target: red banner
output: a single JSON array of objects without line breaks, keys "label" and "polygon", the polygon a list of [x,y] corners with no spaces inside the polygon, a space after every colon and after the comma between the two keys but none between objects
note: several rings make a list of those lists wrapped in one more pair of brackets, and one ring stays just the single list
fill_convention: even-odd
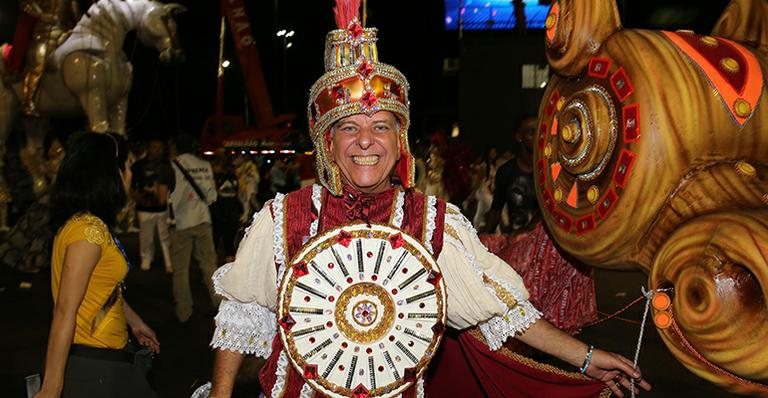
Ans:
[{"label": "red banner", "polygon": [[228,22],[234,42],[239,61],[246,84],[246,88],[250,101],[250,107],[254,116],[256,127],[261,128],[269,127],[275,120],[271,101],[267,91],[266,84],[252,32],[247,12],[243,0],[221,0],[221,12]]}]

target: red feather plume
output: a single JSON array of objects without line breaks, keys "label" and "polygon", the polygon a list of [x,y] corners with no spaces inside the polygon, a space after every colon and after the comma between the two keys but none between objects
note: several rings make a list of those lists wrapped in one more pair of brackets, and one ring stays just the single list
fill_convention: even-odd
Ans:
[{"label": "red feather plume", "polygon": [[336,0],[336,7],[334,7],[335,20],[339,29],[346,29],[351,21],[355,18],[359,18],[361,0]]}]

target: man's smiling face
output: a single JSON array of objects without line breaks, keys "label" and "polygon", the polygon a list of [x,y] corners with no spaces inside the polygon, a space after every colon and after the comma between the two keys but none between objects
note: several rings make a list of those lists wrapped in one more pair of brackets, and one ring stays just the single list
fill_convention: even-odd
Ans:
[{"label": "man's smiling face", "polygon": [[331,129],[331,139],[329,148],[333,159],[340,169],[343,181],[359,191],[367,193],[382,192],[390,187],[390,176],[396,163],[399,159],[401,154],[398,137],[399,131],[399,124],[397,119],[390,111],[380,111],[371,116],[359,114],[340,119]]}]

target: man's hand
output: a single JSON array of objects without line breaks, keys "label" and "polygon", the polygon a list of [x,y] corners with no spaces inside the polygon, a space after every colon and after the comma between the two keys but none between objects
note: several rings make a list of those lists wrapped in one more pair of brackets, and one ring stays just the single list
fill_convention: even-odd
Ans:
[{"label": "man's hand", "polygon": [[[605,382],[606,384],[616,396],[620,398],[624,397],[622,387],[628,390],[634,389],[635,394],[639,393],[638,386],[646,391],[651,391],[651,385],[646,381],[642,377],[639,369],[635,368],[630,360],[618,354],[612,353],[597,349],[594,349],[592,360],[586,370],[585,374],[591,377]],[[631,383],[632,379],[636,385],[633,387]]]}]

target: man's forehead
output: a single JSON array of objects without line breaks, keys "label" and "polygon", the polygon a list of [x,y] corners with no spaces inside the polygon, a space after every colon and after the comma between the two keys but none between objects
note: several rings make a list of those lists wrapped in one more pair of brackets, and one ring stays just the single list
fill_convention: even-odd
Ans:
[{"label": "man's forehead", "polygon": [[370,122],[387,121],[392,122],[396,122],[396,116],[392,112],[386,111],[380,111],[370,116],[363,114],[358,114],[352,115],[341,119],[336,123],[339,124],[348,122],[357,123],[363,122],[367,121]]}]

